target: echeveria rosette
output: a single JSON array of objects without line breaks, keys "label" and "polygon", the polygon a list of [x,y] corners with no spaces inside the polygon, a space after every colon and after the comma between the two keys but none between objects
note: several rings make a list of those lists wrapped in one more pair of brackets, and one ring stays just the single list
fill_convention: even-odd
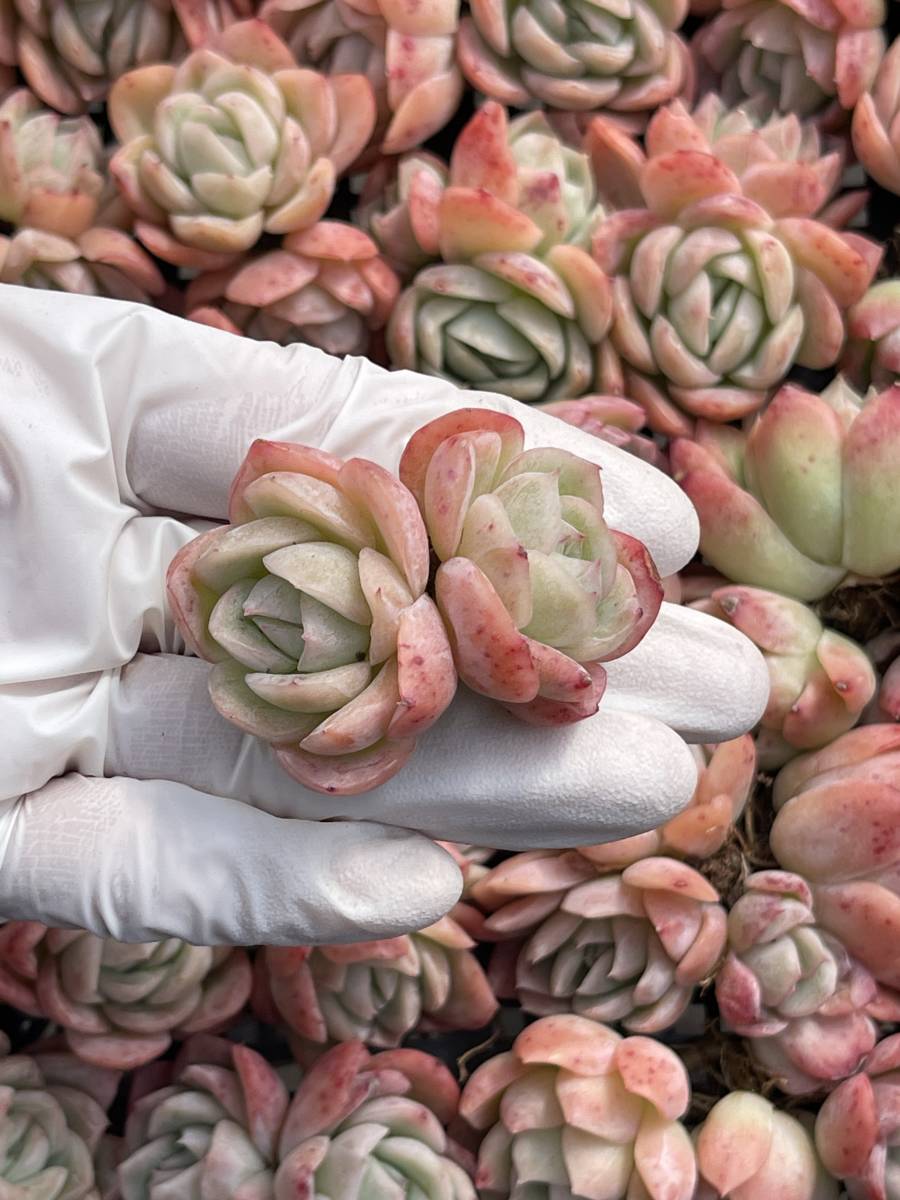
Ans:
[{"label": "echeveria rosette", "polygon": [[198,275],[188,286],[184,303],[189,319],[232,332],[285,345],[303,341],[333,355],[368,354],[374,333],[384,326],[399,292],[399,280],[380,255],[374,241],[360,230],[340,221],[320,221],[309,229],[286,236],[280,248],[228,267]]},{"label": "echeveria rosette", "polygon": [[594,714],[606,684],[602,662],[622,656],[639,643],[658,615],[663,592],[648,549],[633,537],[608,529],[603,519],[603,498],[599,467],[568,452],[552,448],[524,449],[524,431],[516,419],[491,410],[461,409],[429,423],[413,435],[402,456],[399,474],[419,503],[439,565],[434,584],[437,603],[447,625],[459,676],[474,690],[504,703],[517,717],[535,724],[565,724]]},{"label": "echeveria rosette", "polygon": [[745,192],[740,177],[715,155],[694,149],[680,149],[647,158],[636,175],[643,206],[613,213],[598,227],[593,240],[594,258],[612,280],[613,318],[610,334],[611,351],[603,359],[603,390],[624,394],[645,407],[651,428],[670,437],[690,434],[693,416],[725,423],[760,409],[794,364],[820,369],[835,364],[845,340],[846,309],[863,295],[881,259],[881,247],[858,235],[839,231],[810,216],[775,216]]},{"label": "echeveria rosette", "polygon": [[373,1047],[396,1047],[412,1031],[477,1029],[489,1023],[497,1008],[497,1000],[473,951],[476,943],[451,915],[423,930],[394,938],[341,945],[264,949],[257,959],[257,1010],[283,1020],[301,1040],[304,1054],[319,1053],[333,1042],[358,1039]]},{"label": "echeveria rosette", "polygon": [[357,457],[346,462],[322,451],[289,443],[254,441],[232,487],[229,525],[212,530],[185,546],[169,568],[169,604],[190,648],[215,665],[210,674],[210,695],[220,713],[244,730],[274,744],[279,762],[299,783],[329,794],[357,794],[392,778],[413,752],[415,739],[442,714],[455,692],[456,676],[446,632],[435,604],[425,593],[429,569],[428,537],[414,498],[399,481],[378,465]]},{"label": "echeveria rosette", "polygon": [[877,724],[855,728],[826,747],[794,759],[777,775],[773,795],[777,815],[769,837],[772,851],[781,866],[802,876],[812,887],[818,923],[836,937],[886,988],[900,989],[900,871],[900,726]]},{"label": "echeveria rosette", "polygon": [[[592,231],[603,215],[590,160],[580,148],[569,144],[556,132],[543,112],[526,113],[510,121],[502,105],[488,100],[466,124],[455,141],[448,169],[432,156],[421,152],[405,156],[392,171],[382,164],[367,181],[357,218],[370,230],[389,259],[413,269],[435,259],[465,256],[466,225],[472,222],[498,224],[518,229],[520,238],[529,230],[528,250],[540,256],[558,242],[589,249]],[[534,229],[523,218],[541,230],[541,240],[534,242]],[[484,249],[501,248],[502,241],[492,248],[481,238],[479,243]],[[453,194],[444,201],[448,187]]]},{"label": "echeveria rosette", "polygon": [[137,219],[136,232],[152,252],[178,266],[215,269],[252,247],[264,233],[285,234],[314,225],[330,205],[338,175],[348,167],[366,145],[374,127],[375,107],[370,83],[361,75],[326,76],[298,67],[290,51],[268,26],[256,20],[233,24],[206,47],[193,51],[180,65],[160,63],[133,71],[118,80],[109,97],[109,118],[121,144],[109,167]]},{"label": "echeveria rosette", "polygon": [[412,4],[394,0],[282,0],[265,0],[260,15],[283,36],[303,65],[315,66],[328,75],[348,71],[364,73],[373,86],[379,107],[378,138],[383,153],[398,154],[416,148],[443,128],[455,113],[463,94],[463,81],[455,56],[460,0],[431,0],[426,4]]},{"label": "echeveria rosette", "polygon": [[477,91],[519,109],[539,105],[556,109],[584,111],[606,109],[622,113],[643,113],[668,100],[690,85],[692,74],[686,48],[675,32],[687,17],[688,0],[607,0],[596,4],[567,0],[550,7],[531,0],[480,0],[470,6],[470,15],[461,22],[459,37],[459,62],[468,81]]},{"label": "echeveria rosette", "polygon": [[0,60],[19,67],[28,84],[40,99],[59,112],[72,115],[85,112],[90,106],[105,101],[111,83],[133,68],[179,58],[184,48],[175,7],[179,2],[190,8],[191,0],[4,0],[0,5]]},{"label": "echeveria rosette", "polygon": [[900,567],[900,386],[862,397],[839,377],[817,396],[791,384],[781,389],[763,413],[745,431],[698,421],[692,440],[677,439],[669,449],[673,473],[693,502],[701,521],[700,549],[707,561],[733,581],[776,591],[807,601],[825,596],[850,575],[874,578],[889,575]]},{"label": "echeveria rosette", "polygon": [[722,848],[734,831],[734,823],[744,810],[756,779],[757,765],[756,745],[750,733],[738,738],[710,746],[690,746],[698,769],[698,782],[690,803],[684,810],[656,829],[626,839],[580,848],[579,853],[601,868],[621,869],[648,856],[707,859]]},{"label": "echeveria rosette", "polygon": [[763,1096],[745,1091],[735,1091],[727,1094],[715,1104],[694,1134],[699,1180],[695,1200],[819,1200],[837,1200],[838,1190],[835,1180],[829,1175],[817,1153],[809,1127],[794,1116],[777,1108]]},{"label": "echeveria rosette", "polygon": [[619,871],[602,869],[580,852],[526,852],[496,866],[470,888],[471,899],[488,913],[482,932],[487,939],[502,939],[491,961],[490,976],[500,995],[516,997],[526,1012],[542,1015],[571,1012],[603,1022],[619,1022],[632,1033],[656,1033],[673,1025],[689,1006],[696,984],[712,977],[725,949],[726,917],[715,889],[695,869],[667,857],[647,857]]},{"label": "echeveria rosette", "polygon": [[852,130],[853,146],[860,161],[868,173],[884,187],[896,194],[900,194],[900,93],[900,38],[892,43],[883,59],[874,81],[859,98],[853,113]]},{"label": "echeveria rosette", "polygon": [[794,113],[768,115],[755,103],[729,109],[719,96],[709,91],[693,109],[679,99],[657,109],[647,126],[642,143],[618,121],[598,116],[589,121],[584,140],[605,196],[615,208],[635,208],[644,204],[639,180],[647,159],[680,151],[694,151],[715,156],[739,179],[743,195],[760,205],[772,216],[815,217],[839,229],[844,226],[866,205],[866,191],[851,191],[834,198],[843,181],[846,153],[844,142],[837,138],[826,140],[813,122],[802,120]]},{"label": "echeveria rosette", "polygon": [[96,126],[87,118],[65,120],[41,105],[31,92],[23,88],[11,92],[0,104],[0,219],[16,226],[28,226],[56,233],[65,237],[77,237],[94,222],[103,188],[101,141]]},{"label": "echeveria rosette", "polygon": [[128,234],[118,229],[95,227],[87,230],[74,240],[36,229],[19,229],[9,237],[0,236],[0,282],[81,295],[95,295],[141,303],[150,303],[165,291],[165,283],[154,261]]},{"label": "echeveria rosette", "polygon": [[853,386],[862,391],[871,386],[878,390],[889,388],[900,382],[900,278],[879,281],[872,285],[861,299],[848,311],[848,341],[841,362],[841,371]]},{"label": "echeveria rosette", "polygon": [[184,1035],[216,1029],[231,1020],[248,1000],[252,980],[249,960],[244,949],[197,947],[177,939],[136,944],[123,943],[75,930],[50,929],[33,922],[11,922],[0,931],[0,997],[12,1004],[33,995],[38,1012],[63,1028],[70,1049],[87,1063],[124,1070],[155,1059],[167,1050],[174,1034]]},{"label": "echeveria rosette", "polygon": [[746,1037],[753,1056],[782,1090],[795,1095],[815,1092],[851,1075],[876,1042],[876,1027],[867,1010],[875,1002],[879,1017],[888,1017],[884,1004],[891,998],[881,995],[869,971],[853,960],[839,940],[816,924],[815,905],[810,887],[800,876],[784,871],[768,870],[748,875],[742,893],[728,913],[728,955],[716,977],[716,996],[723,1021],[731,1031]]},{"label": "echeveria rosette", "polygon": [[680,1121],[690,1103],[690,1085],[683,1063],[670,1048],[655,1040],[639,1036],[623,1038],[602,1024],[572,1014],[541,1018],[518,1035],[510,1051],[495,1056],[476,1069],[463,1089],[459,1116],[481,1137],[476,1180],[482,1200],[525,1200],[536,1195],[568,1200],[641,1198],[645,1200],[694,1200],[696,1164],[689,1136]]},{"label": "echeveria rosette", "polygon": [[0,1121],[3,1149],[0,1159],[0,1194],[9,1200],[100,1200],[93,1160],[108,1124],[106,1111],[115,1097],[120,1077],[118,1072],[88,1066],[65,1054],[40,1052],[39,1045],[33,1055],[11,1054],[9,1039],[0,1032],[0,1094],[3,1106]]},{"label": "echeveria rosette", "polygon": [[824,625],[808,606],[789,597],[757,588],[728,586],[716,589],[706,600],[696,601],[690,606],[727,621],[751,639],[764,655],[770,676],[770,694],[756,740],[760,764],[765,769],[776,769],[798,752],[824,746],[856,724],[874,695],[877,683],[874,667],[862,646]]},{"label": "echeveria rosette", "polygon": [[709,82],[730,107],[750,101],[770,112],[793,113],[836,125],[871,87],[885,50],[884,25],[888,9],[884,0],[723,0],[721,11],[702,26],[691,43],[699,62],[713,75]]},{"label": "echeveria rosette", "polygon": [[827,1097],[818,1114],[815,1126],[816,1145],[823,1161],[829,1171],[843,1182],[849,1200],[898,1200],[900,1192],[900,1035],[894,1034],[885,1038],[874,1047],[859,1073],[843,1082]]}]

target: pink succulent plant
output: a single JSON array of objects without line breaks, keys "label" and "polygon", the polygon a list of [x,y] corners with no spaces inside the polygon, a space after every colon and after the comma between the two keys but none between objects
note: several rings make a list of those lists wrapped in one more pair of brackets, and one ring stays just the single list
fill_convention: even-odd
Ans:
[{"label": "pink succulent plant", "polygon": [[540,406],[545,411],[572,425],[623,449],[662,470],[668,472],[668,461],[665,453],[653,438],[640,433],[646,422],[646,415],[640,406],[622,397],[602,395],[589,395],[576,399],[552,401]]},{"label": "pink succulent plant", "polygon": [[738,738],[715,745],[691,747],[698,769],[698,782],[690,803],[683,811],[658,828],[627,839],[580,848],[579,853],[602,869],[622,869],[641,859],[652,856],[706,859],[718,852],[726,843],[749,798],[757,773],[756,746],[752,735],[746,734]]},{"label": "pink succulent plant", "polygon": [[459,1116],[481,1137],[476,1182],[482,1200],[523,1200],[536,1195],[558,1196],[562,1200],[645,1198],[649,1200],[693,1200],[697,1169],[689,1136],[680,1121],[691,1099],[686,1069],[673,1051],[661,1043],[645,1037],[622,1038],[604,1025],[576,1015],[542,1017],[519,1034],[511,1050],[491,1058],[474,1072],[463,1089]]},{"label": "pink succulent plant", "polygon": [[309,227],[323,216],[331,200],[338,175],[350,165],[367,143],[374,129],[375,107],[371,86],[362,75],[326,76],[298,67],[289,49],[263,21],[248,21],[231,25],[208,46],[191,53],[179,66],[163,62],[128,73],[116,82],[109,99],[109,118],[121,145],[109,167],[137,219],[135,231],[153,253],[179,266],[214,269],[229,264],[235,255],[251,248],[264,232],[282,234]]},{"label": "pink succulent plant", "polygon": [[473,952],[476,943],[450,915],[428,928],[400,937],[344,945],[263,949],[257,958],[256,1011],[286,1022],[310,1054],[319,1053],[331,1043],[358,1039],[374,1047],[395,1047],[414,1030],[477,1029],[489,1023],[497,1008],[497,1000]]},{"label": "pink succulent plant", "polygon": [[87,118],[65,120],[41,105],[31,92],[23,88],[11,92],[0,105],[0,218],[17,226],[28,226],[70,237],[77,237],[94,223],[104,185],[101,170],[102,148],[97,127]]},{"label": "pink succulent plant", "polygon": [[76,930],[49,929],[32,922],[10,922],[0,934],[0,998],[12,1003],[34,996],[39,1012],[63,1028],[69,1048],[86,1063],[122,1070],[143,1064],[165,1053],[174,1033],[187,1034],[219,1028],[238,1014],[250,995],[251,967],[245,951],[239,949],[196,947],[177,939],[131,945]]},{"label": "pink succulent plant", "polygon": [[777,814],[770,836],[772,852],[783,867],[804,877],[813,889],[817,922],[831,934],[886,987],[900,989],[900,888],[897,869],[900,864],[900,725],[864,725],[843,735],[824,749],[801,756],[784,767],[775,780],[774,797]]},{"label": "pink succulent plant", "polygon": [[434,594],[449,631],[459,676],[476,691],[502,701],[516,715],[535,724],[569,723],[595,713],[605,685],[605,673],[599,664],[623,655],[640,641],[657,616],[663,594],[654,565],[643,543],[605,526],[599,468],[567,452],[549,448],[525,450],[523,428],[514,418],[490,410],[462,409],[424,425],[409,442],[400,461],[400,476],[418,500],[438,560]]},{"label": "pink succulent plant", "polygon": [[866,648],[880,674],[879,690],[876,699],[867,711],[865,718],[867,723],[877,723],[895,721],[900,721],[900,630],[892,627],[868,642]]},{"label": "pink succulent plant", "polygon": [[759,761],[764,770],[777,768],[799,751],[822,747],[857,723],[875,693],[877,683],[874,668],[866,652],[856,642],[825,627],[813,611],[801,602],[763,589],[730,585],[714,590],[707,600],[696,601],[690,606],[727,621],[752,640],[765,656],[770,678],[770,696],[757,738]]},{"label": "pink succulent plant", "polygon": [[[0,7],[0,60],[19,66],[29,86],[43,102],[58,111],[73,116],[106,99],[111,83],[134,67],[179,58],[185,49],[175,7],[181,0],[39,0],[2,0]],[[184,0],[187,7],[196,0]]]},{"label": "pink succulent plant", "polygon": [[191,1200],[200,1195],[225,1200],[271,1200],[330,1195],[345,1200],[395,1200],[400,1195],[429,1194],[452,1200],[475,1200],[475,1193],[466,1171],[457,1164],[444,1127],[455,1117],[460,1092],[448,1069],[434,1057],[415,1050],[396,1050],[373,1056],[357,1041],[334,1047],[307,1071],[292,1098],[277,1072],[256,1051],[215,1038],[199,1037],[187,1042],[174,1066],[172,1083],[141,1096],[133,1105],[127,1124],[117,1200]]},{"label": "pink succulent plant", "polygon": [[298,782],[321,792],[346,795],[368,790],[394,775],[411,755],[415,741],[444,711],[456,690],[456,675],[446,633],[436,606],[425,593],[429,569],[428,538],[414,498],[398,480],[376,464],[357,458],[345,462],[320,450],[287,443],[255,441],[231,487],[230,524],[205,533],[182,549],[168,570],[170,607],[189,647],[215,665],[210,675],[210,695],[219,712],[239,727],[275,745],[278,761]]},{"label": "pink succulent plant", "polygon": [[900,87],[900,38],[892,43],[879,67],[875,78],[859,97],[853,113],[852,132],[853,145],[859,159],[869,174],[890,191],[900,194]]},{"label": "pink succulent plant", "polygon": [[697,871],[669,857],[646,857],[618,871],[596,865],[589,848],[585,851],[534,851],[516,855],[491,870],[471,887],[470,898],[488,913],[483,928],[485,938],[502,940],[492,958],[490,976],[500,995],[514,995],[526,1011],[542,1015],[572,1012],[600,1021],[618,1021],[631,1032],[654,1033],[673,1025],[688,1007],[697,984],[713,975],[725,949],[726,915],[715,889]]},{"label": "pink succulent plant", "polygon": [[863,398],[839,377],[818,396],[789,384],[781,389],[767,408],[745,431],[699,421],[693,440],[677,439],[669,449],[673,472],[693,502],[701,520],[700,548],[706,560],[730,579],[807,600],[819,599],[840,585],[849,574],[877,578],[900,569],[900,493],[895,486],[900,443],[900,386]]},{"label": "pink succulent plant", "polygon": [[106,1113],[115,1096],[121,1076],[115,1071],[89,1066],[66,1054],[41,1052],[40,1044],[32,1055],[12,1054],[6,1034],[0,1034],[0,1088],[2,1095],[3,1154],[0,1158],[0,1194],[12,1200],[101,1200],[93,1162],[108,1124]]},{"label": "pink succulent plant", "polygon": [[900,1035],[894,1034],[879,1042],[868,1057],[861,1071],[838,1086],[826,1100],[816,1118],[815,1137],[819,1153],[828,1170],[844,1182],[850,1200],[895,1200],[899,1193],[897,1183],[897,1145],[900,1132]]},{"label": "pink succulent plant", "polygon": [[328,74],[361,73],[368,77],[378,101],[381,150],[390,155],[414,149],[443,128],[454,114],[463,95],[463,80],[456,62],[456,41],[459,18],[459,0],[436,0],[426,5],[411,5],[392,0],[265,0],[260,14],[285,39],[302,65],[313,66]]},{"label": "pink succulent plant", "polygon": [[816,1152],[812,1137],[806,1126],[794,1116],[779,1110],[764,1097],[745,1091],[736,1091],[728,1094],[715,1104],[694,1136],[700,1179],[695,1200],[787,1200],[837,1200],[838,1189]]},{"label": "pink succulent plant", "polygon": [[844,343],[846,309],[863,296],[881,258],[881,247],[857,235],[839,231],[810,216],[772,214],[745,190],[743,179],[716,155],[697,149],[677,149],[651,156],[636,169],[641,205],[611,214],[594,232],[594,259],[612,279],[613,309],[609,348],[602,361],[602,390],[626,395],[644,406],[651,428],[672,437],[690,434],[693,417],[728,422],[760,409],[794,364],[821,369],[836,362]]},{"label": "pink succulent plant", "polygon": [[73,240],[38,229],[20,229],[10,237],[0,236],[0,282],[85,295],[96,295],[149,304],[164,293],[165,283],[154,261],[128,234],[118,229],[94,227]]},{"label": "pink succulent plant", "polygon": [[727,104],[736,106],[748,100],[764,104],[767,110],[836,122],[842,110],[851,110],[872,84],[886,47],[882,27],[886,18],[885,0],[861,0],[857,4],[840,0],[817,0],[813,3],[790,0],[723,0],[721,11],[699,29],[691,46]]},{"label": "pink succulent plant", "polygon": [[868,199],[866,191],[849,191],[834,199],[845,176],[846,146],[840,138],[825,139],[814,122],[801,120],[794,112],[769,114],[758,101],[730,109],[717,94],[709,91],[693,109],[679,99],[657,109],[647,125],[643,144],[614,120],[597,116],[589,123],[584,140],[605,196],[618,208],[640,207],[643,202],[640,180],[646,160],[680,151],[694,151],[715,156],[739,179],[742,194],[765,209],[773,217],[814,217],[839,229],[859,214]]},{"label": "pink succulent plant", "polygon": [[198,275],[187,287],[185,307],[189,319],[236,333],[284,344],[302,341],[335,355],[368,354],[374,332],[383,328],[399,292],[399,280],[379,254],[376,245],[364,232],[340,221],[320,221],[309,229],[286,236],[280,248],[223,269]]},{"label": "pink succulent plant", "polygon": [[471,14],[460,23],[459,62],[466,77],[476,90],[519,109],[539,104],[552,108],[583,111],[605,109],[626,113],[644,113],[692,86],[692,69],[685,46],[675,32],[687,17],[688,0],[658,0],[620,4],[610,0],[587,8],[571,0],[549,9],[536,2],[518,4],[508,0],[491,0],[471,6]]},{"label": "pink succulent plant", "polygon": [[854,387],[862,391],[871,386],[879,390],[891,387],[900,380],[900,278],[876,282],[848,312],[848,339],[841,365],[842,371]]},{"label": "pink succulent plant", "polygon": [[840,941],[816,924],[815,904],[810,886],[799,875],[770,870],[751,874],[728,916],[728,956],[716,976],[716,996],[723,1021],[735,1032],[747,1038],[754,1057],[784,1091],[794,1094],[815,1092],[852,1074],[876,1042],[876,1027],[870,1010],[883,1019],[900,1013],[898,1001],[881,993],[869,972],[851,958]]}]

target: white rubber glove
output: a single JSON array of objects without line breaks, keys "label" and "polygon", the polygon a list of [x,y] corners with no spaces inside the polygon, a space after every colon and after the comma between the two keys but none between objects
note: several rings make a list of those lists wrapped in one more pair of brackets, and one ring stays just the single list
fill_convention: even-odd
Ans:
[{"label": "white rubber glove", "polygon": [[464,689],[397,778],[365,796],[337,799],[307,792],[280,771],[266,747],[222,721],[206,698],[206,664],[186,656],[165,607],[164,572],[174,553],[209,519],[224,519],[229,482],[254,436],[314,444],[341,456],[364,455],[394,470],[411,431],[447,409],[479,403],[513,412],[526,428],[527,444],[559,444],[602,465],[608,522],[646,541],[663,574],[679,569],[694,553],[698,531],[693,510],[675,484],[634,457],[513,402],[408,373],[389,374],[361,359],[335,360],[303,345],[285,348],[235,337],[140,306],[6,287],[0,291],[0,717],[4,746],[0,783],[0,915],[82,927],[126,941],[176,935],[197,943],[291,943],[364,939],[426,924],[451,907],[461,885],[456,865],[421,834],[508,848],[563,846],[631,835],[664,821],[687,802],[695,783],[694,763],[680,736],[712,741],[735,736],[758,720],[768,691],[765,667],[751,644],[725,624],[687,610],[667,608],[642,646],[609,668],[610,683],[599,715],[565,730],[535,730]]}]

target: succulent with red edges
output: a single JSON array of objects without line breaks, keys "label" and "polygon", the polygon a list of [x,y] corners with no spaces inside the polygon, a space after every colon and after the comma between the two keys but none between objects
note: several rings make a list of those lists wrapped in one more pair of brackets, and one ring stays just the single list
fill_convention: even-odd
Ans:
[{"label": "succulent with red edges", "polygon": [[462,1119],[480,1138],[476,1180],[482,1200],[526,1200],[534,1196],[557,1196],[562,1200],[626,1200],[693,1200],[697,1169],[689,1136],[680,1121],[691,1102],[687,1072],[678,1056],[664,1044],[646,1037],[621,1037],[602,1024],[574,1015],[542,1017],[519,1034],[510,1050],[495,1056],[476,1069],[464,1087],[459,1109]]},{"label": "succulent with red edges", "polygon": [[400,281],[381,257],[374,242],[362,231],[339,221],[320,221],[309,229],[286,236],[280,248],[228,267],[198,275],[188,286],[184,303],[189,319],[235,333],[285,344],[304,342],[336,355],[368,353],[374,332],[383,328],[398,294]]},{"label": "succulent with red edges", "polygon": [[148,304],[162,296],[165,290],[164,280],[152,258],[130,235],[118,229],[94,227],[73,240],[38,229],[19,229],[9,237],[0,236],[0,282],[83,295],[95,295]]},{"label": "succulent with red edges", "polygon": [[657,616],[663,593],[652,559],[641,542],[605,526],[599,467],[568,452],[551,448],[524,449],[524,429],[514,418],[491,410],[461,409],[432,421],[414,434],[402,455],[399,474],[419,502],[439,565],[435,580],[436,599],[448,629],[459,675],[474,690],[504,702],[516,716],[536,724],[567,723],[594,714],[606,683],[601,663],[619,657],[639,643]]},{"label": "succulent with red edges", "polygon": [[49,929],[34,922],[11,922],[0,928],[0,999],[16,1004],[26,999],[26,1011],[36,1011],[62,1027],[69,1048],[85,1062],[121,1070],[141,1065],[165,1053],[174,1036],[219,1029],[238,1014],[251,994],[251,967],[245,950],[191,946],[177,938],[131,945],[76,930]]},{"label": "succulent with red edges", "polygon": [[286,1022],[299,1039],[305,1056],[320,1052],[333,1042],[358,1039],[374,1047],[394,1047],[415,1030],[477,1029],[490,1022],[498,1002],[473,951],[475,942],[450,914],[425,929],[393,938],[348,944],[289,948],[267,947],[258,954],[254,1006],[261,1015]]},{"label": "succulent with red edges", "polygon": [[726,917],[715,888],[694,869],[667,857],[646,857],[619,871],[594,862],[594,847],[575,851],[533,851],[513,856],[492,869],[469,889],[470,899],[486,912],[482,936],[502,942],[494,951],[489,974],[500,996],[514,995],[526,1011],[542,1015],[572,1012],[600,1021],[619,1022],[631,1032],[654,1033],[673,1025],[688,1007],[696,984],[711,977],[725,949]]},{"label": "succulent with red edges", "polygon": [[425,594],[429,568],[428,537],[414,498],[398,480],[378,465],[358,457],[345,462],[320,450],[288,443],[255,441],[231,486],[230,524],[205,533],[181,549],[168,570],[169,604],[190,648],[215,665],[210,674],[210,694],[217,709],[237,726],[273,744],[280,764],[302,784],[325,793],[354,794],[376,786],[397,773],[412,753],[416,738],[438,718],[455,694],[456,675],[446,633],[435,603]]}]

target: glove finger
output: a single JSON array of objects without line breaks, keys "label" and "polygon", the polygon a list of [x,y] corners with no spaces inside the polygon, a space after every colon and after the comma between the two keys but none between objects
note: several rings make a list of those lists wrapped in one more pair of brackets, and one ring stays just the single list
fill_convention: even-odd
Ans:
[{"label": "glove finger", "polygon": [[460,872],[448,854],[420,835],[363,822],[323,823],[279,819],[252,807],[171,782],[92,778],[70,774],[19,800],[7,802],[5,852],[0,873],[0,912],[7,919],[35,919],[54,926],[82,928],[123,941],[154,941],[171,935],[199,945],[295,944],[354,941],[394,935],[430,924],[453,906],[461,889]]},{"label": "glove finger", "polygon": [[622,658],[606,665],[608,680],[604,706],[652,717],[667,724],[688,741],[705,743],[729,740],[756,726],[769,699],[770,682],[765,659],[749,639],[726,623],[691,609],[665,603],[656,622],[639,645]]},{"label": "glove finger", "polygon": [[567,728],[539,729],[521,723],[492,702],[463,689],[439,722],[421,739],[411,760],[393,780],[369,793],[350,797],[325,796],[306,790],[283,773],[269,747],[226,723],[211,706],[206,687],[208,667],[197,659],[175,656],[140,656],[123,671],[110,701],[105,773],[174,779],[207,792],[239,798],[279,815],[310,818],[349,817],[416,829],[435,837],[510,849],[539,848],[586,844],[629,836],[661,824],[687,804],[695,785],[696,765],[687,745],[665,725],[649,717],[604,709],[595,717]]}]

